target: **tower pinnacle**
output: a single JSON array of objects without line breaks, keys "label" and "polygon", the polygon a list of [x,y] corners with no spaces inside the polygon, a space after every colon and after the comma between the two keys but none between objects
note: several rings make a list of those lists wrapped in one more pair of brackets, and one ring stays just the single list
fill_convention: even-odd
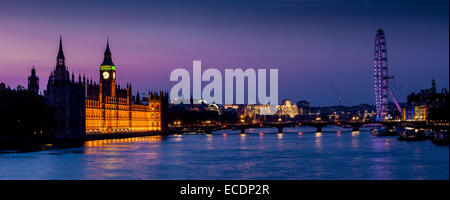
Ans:
[{"label": "tower pinnacle", "polygon": [[107,44],[104,54],[104,59],[101,65],[103,66],[107,65],[114,66],[113,62],[112,61],[111,53],[109,45],[109,37],[107,40]]},{"label": "tower pinnacle", "polygon": [[436,93],[436,82],[433,74],[432,84],[432,88],[431,88],[433,93]]},{"label": "tower pinnacle", "polygon": [[60,34],[59,48],[57,58],[57,67],[58,65],[60,66],[64,66],[65,64],[65,59],[64,54],[62,48],[62,37]]}]

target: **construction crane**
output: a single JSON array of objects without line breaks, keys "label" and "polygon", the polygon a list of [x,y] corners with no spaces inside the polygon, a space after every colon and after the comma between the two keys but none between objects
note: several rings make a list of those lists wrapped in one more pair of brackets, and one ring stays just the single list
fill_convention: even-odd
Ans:
[{"label": "construction crane", "polygon": [[392,98],[393,99],[397,109],[401,115],[402,114],[403,114],[402,110],[395,96],[390,87],[389,86],[389,91]]},{"label": "construction crane", "polygon": [[343,96],[339,95],[339,93],[336,88],[335,88],[331,82],[329,84],[332,89],[334,92],[337,98],[338,104],[339,105],[341,105],[342,99],[342,97]]}]

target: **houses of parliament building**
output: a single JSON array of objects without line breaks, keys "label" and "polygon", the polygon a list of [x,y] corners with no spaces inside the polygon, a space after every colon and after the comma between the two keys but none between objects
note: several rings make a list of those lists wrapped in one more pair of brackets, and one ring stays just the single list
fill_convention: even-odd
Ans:
[{"label": "houses of parliament building", "polygon": [[127,83],[126,87],[122,87],[116,83],[116,67],[113,62],[108,40],[103,60],[100,66],[99,73],[100,75],[98,83],[88,79],[84,76],[78,75],[77,79],[73,74],[69,74],[68,69],[65,63],[65,58],[62,47],[62,41],[60,37],[58,55],[57,53],[56,65],[52,70],[48,80],[47,88],[44,92],[46,103],[54,109],[56,124],[56,134],[68,137],[76,137],[86,134],[101,134],[122,133],[164,131],[167,126],[168,94],[165,92],[149,92],[147,97],[140,98],[139,93],[134,97],[132,94],[132,85]]}]

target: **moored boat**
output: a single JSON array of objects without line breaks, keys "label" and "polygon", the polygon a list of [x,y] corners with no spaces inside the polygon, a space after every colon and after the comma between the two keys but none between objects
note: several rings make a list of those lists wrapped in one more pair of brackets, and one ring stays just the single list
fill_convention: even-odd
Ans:
[{"label": "moored boat", "polygon": [[421,130],[409,127],[406,127],[404,131],[401,132],[398,138],[398,140],[410,141],[414,141],[430,139],[426,134],[424,130]]},{"label": "moored boat", "polygon": [[433,138],[432,141],[434,144],[441,145],[449,145],[448,131],[438,131],[440,132],[436,132],[433,134]]},{"label": "moored boat", "polygon": [[396,128],[389,129],[385,127],[380,127],[382,128],[371,129],[370,132],[372,135],[377,136],[397,136],[398,134],[398,132],[394,129]]}]

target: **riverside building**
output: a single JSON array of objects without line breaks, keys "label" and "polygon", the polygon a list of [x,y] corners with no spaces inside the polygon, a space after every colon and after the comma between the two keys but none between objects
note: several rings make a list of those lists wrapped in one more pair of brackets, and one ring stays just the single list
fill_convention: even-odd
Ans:
[{"label": "riverside building", "polygon": [[87,134],[104,134],[160,131],[164,131],[167,126],[168,94],[165,92],[149,92],[145,102],[138,97],[132,96],[132,85],[127,83],[126,87],[122,87],[116,83],[116,67],[113,63],[108,41],[104,55],[99,71],[100,75],[98,84],[91,80],[86,80],[85,76],[78,75],[78,80],[76,80],[74,74],[70,76],[65,61],[61,38],[60,40],[56,66],[52,71],[49,78],[46,91],[44,92],[47,104],[54,108],[55,112],[56,126],[56,134],[60,136],[71,137],[77,137]]}]

